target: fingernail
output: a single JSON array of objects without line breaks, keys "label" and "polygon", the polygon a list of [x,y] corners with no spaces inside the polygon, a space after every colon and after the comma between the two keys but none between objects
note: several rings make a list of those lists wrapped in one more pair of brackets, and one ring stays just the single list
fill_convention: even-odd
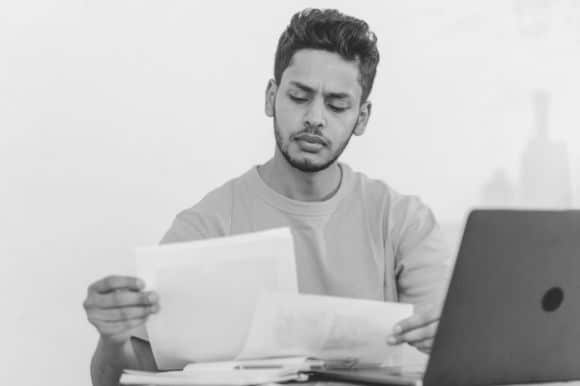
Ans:
[{"label": "fingernail", "polygon": [[402,331],[402,327],[401,329],[400,325],[395,325],[393,328],[393,333],[396,335],[400,334]]},{"label": "fingernail", "polygon": [[141,279],[137,279],[137,285],[139,289],[141,289],[145,288],[145,282]]},{"label": "fingernail", "polygon": [[397,343],[397,339],[393,336],[389,336],[387,339],[387,343],[393,345]]},{"label": "fingernail", "polygon": [[157,294],[153,292],[151,292],[150,294],[149,292],[148,298],[149,302],[153,303],[157,302],[158,298]]},{"label": "fingernail", "polygon": [[151,310],[151,313],[157,313],[159,311],[159,307],[156,303],[156,305],[152,306],[150,310]]}]

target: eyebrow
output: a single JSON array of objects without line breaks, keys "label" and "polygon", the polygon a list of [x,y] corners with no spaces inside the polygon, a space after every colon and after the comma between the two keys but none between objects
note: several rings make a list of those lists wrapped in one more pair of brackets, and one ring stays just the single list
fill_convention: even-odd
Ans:
[{"label": "eyebrow", "polygon": [[[326,93],[325,96],[326,96],[333,99],[346,99],[351,98],[351,94],[344,92],[329,92],[331,93]],[[304,84],[297,81],[290,81],[290,85],[292,85],[306,92],[310,93],[314,93],[315,91],[314,89]]]}]

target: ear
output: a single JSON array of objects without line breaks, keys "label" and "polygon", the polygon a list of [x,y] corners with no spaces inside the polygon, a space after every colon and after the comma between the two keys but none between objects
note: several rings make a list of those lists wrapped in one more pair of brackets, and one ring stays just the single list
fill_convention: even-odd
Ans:
[{"label": "ear", "polygon": [[268,117],[273,117],[275,110],[275,102],[277,90],[277,86],[274,79],[270,79],[267,85],[265,93],[265,112]]},{"label": "ear", "polygon": [[370,117],[372,104],[370,101],[365,101],[361,106],[355,127],[352,134],[359,136],[365,132],[368,121]]}]

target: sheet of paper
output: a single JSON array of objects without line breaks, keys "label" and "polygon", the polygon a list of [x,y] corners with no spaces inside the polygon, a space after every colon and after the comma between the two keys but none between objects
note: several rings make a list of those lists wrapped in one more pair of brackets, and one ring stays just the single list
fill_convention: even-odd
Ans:
[{"label": "sheet of paper", "polygon": [[211,371],[198,372],[186,371],[158,372],[150,372],[130,370],[125,370],[120,379],[120,384],[131,385],[188,385],[237,386],[254,385],[293,381],[303,381],[307,380],[307,376],[290,371],[273,369],[275,370],[245,370]]},{"label": "sheet of paper", "polygon": [[273,369],[277,368],[281,369],[299,371],[306,371],[318,367],[318,368],[322,367],[325,363],[306,357],[291,357],[287,358],[272,358],[237,361],[203,362],[188,364],[183,371],[213,371],[217,370],[252,369]]},{"label": "sheet of paper", "polygon": [[160,312],[151,316],[147,324],[147,331],[157,365],[161,369],[180,369],[190,362],[229,360],[234,359],[243,347],[251,323],[256,301],[263,291],[278,291],[297,293],[297,283],[293,241],[290,229],[285,228],[216,239],[141,248],[137,250],[137,275],[144,279],[148,290],[154,290],[159,294]]},{"label": "sheet of paper", "polygon": [[412,305],[377,301],[320,296],[279,293],[267,293],[260,296],[245,346],[237,359],[247,359],[274,356],[305,356],[323,359],[346,359],[351,358],[363,365],[377,365],[396,366],[401,365],[403,358],[402,346],[391,346],[386,344],[386,339],[396,323],[412,314],[413,309]]}]

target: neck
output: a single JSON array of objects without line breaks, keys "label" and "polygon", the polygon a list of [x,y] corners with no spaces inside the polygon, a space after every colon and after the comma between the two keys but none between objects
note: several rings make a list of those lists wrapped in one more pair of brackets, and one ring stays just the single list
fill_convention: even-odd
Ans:
[{"label": "neck", "polygon": [[327,168],[321,171],[309,173],[301,171],[291,166],[276,148],[276,153],[274,157],[264,164],[258,167],[258,172],[265,183],[271,188],[277,192],[291,199],[301,201],[323,201],[333,196],[337,191],[340,185],[342,177],[342,172],[340,167],[336,161]]}]

